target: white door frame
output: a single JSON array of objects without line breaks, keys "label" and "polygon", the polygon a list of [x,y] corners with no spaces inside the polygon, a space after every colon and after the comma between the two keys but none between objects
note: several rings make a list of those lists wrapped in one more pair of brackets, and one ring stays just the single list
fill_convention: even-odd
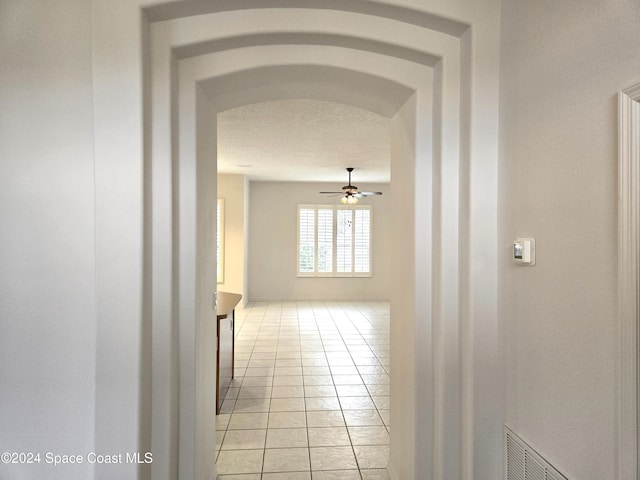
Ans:
[{"label": "white door frame", "polygon": [[619,221],[618,260],[620,337],[618,382],[619,388],[619,408],[617,417],[618,439],[618,479],[638,479],[638,451],[640,426],[638,422],[639,401],[638,362],[638,337],[640,330],[639,306],[640,294],[639,290],[640,284],[640,234],[638,230],[640,222],[640,83],[618,93],[619,113]]}]

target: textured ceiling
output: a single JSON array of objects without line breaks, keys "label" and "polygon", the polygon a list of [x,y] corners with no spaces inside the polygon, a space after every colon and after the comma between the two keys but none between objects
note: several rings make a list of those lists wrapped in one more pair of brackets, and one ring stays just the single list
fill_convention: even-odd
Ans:
[{"label": "textured ceiling", "polygon": [[316,100],[297,99],[274,101],[249,105],[222,112],[218,115],[218,172],[224,173],[244,174],[257,181],[291,181],[338,182],[340,187],[347,183],[346,167],[354,167],[353,182],[358,185],[368,182],[385,183],[390,181],[389,167],[390,161],[390,120],[380,115],[344,104]]}]

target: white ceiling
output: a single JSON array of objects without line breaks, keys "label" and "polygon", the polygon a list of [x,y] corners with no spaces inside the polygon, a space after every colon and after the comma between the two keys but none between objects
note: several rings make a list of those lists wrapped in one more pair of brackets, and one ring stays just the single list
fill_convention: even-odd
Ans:
[{"label": "white ceiling", "polygon": [[344,104],[308,99],[289,99],[253,104],[218,113],[218,172],[223,173],[243,174],[256,181],[296,181],[337,182],[340,186],[345,185],[348,177],[345,167],[355,167],[352,176],[353,183],[363,188],[366,183],[388,183],[390,179],[390,120],[378,114]]}]

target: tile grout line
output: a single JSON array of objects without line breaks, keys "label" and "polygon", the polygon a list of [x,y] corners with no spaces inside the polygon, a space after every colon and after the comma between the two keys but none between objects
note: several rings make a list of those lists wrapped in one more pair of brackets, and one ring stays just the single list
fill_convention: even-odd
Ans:
[{"label": "tile grout line", "polygon": [[[339,395],[338,397],[340,406],[343,419],[349,440],[351,448],[354,458],[360,479],[362,479],[362,474],[359,461],[358,460],[353,443],[350,430],[347,424],[347,420],[344,413],[344,409],[341,401]],[[350,358],[354,366],[356,365],[351,353],[346,346],[342,333],[340,331],[340,336],[347,349]],[[356,368],[364,386],[364,380],[360,375],[360,373],[356,366]],[[337,387],[334,380],[334,387],[336,387],[336,394],[337,392]],[[335,325],[335,319],[331,318]],[[350,323],[353,325],[351,319],[349,319]],[[332,377],[333,380],[333,374]]]},{"label": "tile grout line", "polygon": [[[344,358],[349,360],[366,391],[366,397],[372,404],[377,415],[381,418],[380,406],[373,399],[372,392],[368,387],[361,369],[356,363],[355,357],[357,350],[349,349],[348,345],[351,335],[357,332],[358,338],[356,345],[366,345],[373,355],[372,357],[388,377],[387,361],[382,361],[387,357],[378,357],[385,354],[384,344],[387,337],[380,330],[381,322],[370,319],[368,315],[376,316],[380,314],[375,311],[369,311],[369,315],[363,310],[363,305],[354,303],[354,309],[362,317],[356,322],[342,303],[336,302],[330,304],[326,302],[308,302],[305,307],[296,302],[295,309],[295,328],[291,323],[291,319],[284,317],[285,313],[283,302],[273,302],[261,305],[260,316],[247,312],[243,317],[244,334],[247,330],[253,332],[253,324],[248,320],[252,317],[259,317],[260,321],[254,337],[251,343],[251,349],[244,367],[244,374],[234,400],[229,419],[220,445],[219,456],[231,422],[231,417],[234,413],[240,399],[242,388],[254,386],[265,389],[264,384],[269,382],[262,381],[245,384],[245,379],[248,368],[255,368],[251,366],[251,360],[260,360],[264,361],[268,350],[264,336],[268,339],[275,341],[275,350],[270,369],[265,372],[271,377],[270,392],[268,399],[267,420],[263,445],[263,452],[261,471],[259,475],[261,479],[269,472],[264,471],[270,420],[272,411],[275,380],[279,354],[286,354],[282,359],[282,368],[288,368],[297,363],[301,374],[302,401],[304,412],[308,459],[309,463],[309,474],[314,477],[311,462],[311,445],[309,431],[309,411],[307,407],[307,403],[305,375],[304,358],[312,359],[317,357],[313,355],[306,356],[302,353],[320,352],[312,345],[317,341],[319,347],[322,351],[322,358],[326,363],[326,369],[330,379],[342,418],[355,463],[356,469],[360,478],[364,478],[355,450],[354,442],[346,420],[344,405],[338,392],[335,376],[343,373],[336,370],[338,366],[332,369],[328,353],[334,352],[343,352]],[[321,328],[319,321],[330,320],[332,328]],[[378,334],[382,338],[382,343],[370,344],[371,336],[375,338]],[[305,332],[309,331],[310,321],[313,322],[313,335],[305,336]],[[340,325],[338,317],[348,319],[348,324]],[[367,374],[374,375],[384,375],[374,369]],[[388,426],[383,420],[382,425],[388,436]],[[381,349],[373,350],[373,345],[383,345]],[[367,328],[368,340],[363,333],[362,328]],[[260,348],[264,353],[255,350],[264,343],[265,347]],[[260,358],[252,358],[255,353],[261,353]],[[287,341],[293,340],[295,336],[293,345],[286,345]],[[319,367],[312,362],[308,363],[314,368]],[[275,309],[279,310],[277,315],[272,315]],[[335,343],[335,339],[339,339],[340,344]],[[294,346],[298,346],[296,350],[290,349]],[[298,352],[291,355],[286,352]],[[257,372],[253,372],[258,376],[263,376]],[[278,333],[274,338],[276,327]],[[288,372],[283,375],[293,374]]]},{"label": "tile grout line", "polygon": [[[309,462],[310,479],[313,479],[313,472],[311,460],[311,449],[309,433],[309,429],[308,412],[307,407],[305,386],[304,377],[304,367],[302,364],[302,345],[301,348],[301,368],[303,375],[302,379],[303,387],[303,397],[305,412],[306,432],[307,442],[307,446]],[[298,330],[300,337],[300,317],[296,309],[297,314]],[[315,329],[318,330],[317,322],[314,315],[313,325],[315,325]]]}]

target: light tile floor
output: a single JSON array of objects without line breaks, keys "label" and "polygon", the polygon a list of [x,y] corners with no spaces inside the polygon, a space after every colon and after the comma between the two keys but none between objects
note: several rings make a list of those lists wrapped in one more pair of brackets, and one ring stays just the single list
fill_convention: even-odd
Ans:
[{"label": "light tile floor", "polygon": [[235,376],[217,419],[216,461],[219,480],[387,480],[386,466],[389,440],[389,308],[386,302],[314,302],[276,302],[254,303],[236,310]]}]

